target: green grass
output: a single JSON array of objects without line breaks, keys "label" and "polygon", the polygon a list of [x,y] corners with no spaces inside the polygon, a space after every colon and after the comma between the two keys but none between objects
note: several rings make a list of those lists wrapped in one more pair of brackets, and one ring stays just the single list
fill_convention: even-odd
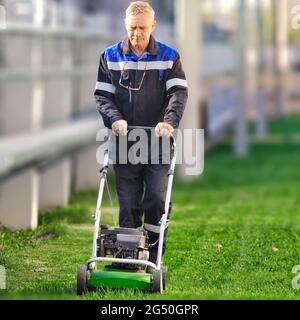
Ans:
[{"label": "green grass", "polygon": [[[231,145],[223,144],[206,155],[204,174],[192,183],[184,183],[175,178],[172,199],[174,205],[169,232],[167,252],[164,257],[164,262],[168,267],[168,287],[162,296],[129,290],[90,294],[80,299],[300,299],[300,290],[292,289],[293,266],[300,264],[300,169],[300,145],[289,143],[275,144],[260,143],[251,146],[251,155],[246,158],[234,158]],[[91,216],[95,208],[97,190],[89,190],[82,193],[73,194],[69,207],[41,213],[39,229],[16,232],[0,231],[0,265],[6,266],[7,278],[7,291],[0,291],[0,298],[57,299],[78,299],[75,294],[77,266],[84,263],[90,256],[91,251],[93,226]],[[117,212],[117,201],[114,195],[112,210],[106,195],[103,210],[103,223],[113,224],[113,214]],[[279,131],[280,125],[275,123],[271,125],[275,132]],[[109,181],[112,190],[113,181]]]},{"label": "green grass", "polygon": [[[284,136],[294,134],[300,134],[300,120],[299,116],[290,116],[282,118],[278,121],[270,121],[268,124],[267,129],[269,134],[280,134]],[[255,133],[256,131],[256,126],[255,122],[251,122],[249,125],[249,129],[251,133]]]}]

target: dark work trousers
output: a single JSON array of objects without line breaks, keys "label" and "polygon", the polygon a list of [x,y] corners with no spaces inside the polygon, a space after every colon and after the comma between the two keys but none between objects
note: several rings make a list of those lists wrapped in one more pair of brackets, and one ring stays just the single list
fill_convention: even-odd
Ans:
[{"label": "dark work trousers", "polygon": [[[140,164],[114,164],[115,179],[120,208],[119,217],[119,221],[120,227],[137,228],[143,226],[143,213],[144,215],[144,227],[148,233],[150,246],[149,250],[150,254],[149,261],[156,263],[158,244],[160,221],[163,213],[167,188],[169,164]],[[165,234],[163,248],[163,254],[166,248],[166,242],[167,230],[165,230]]]}]

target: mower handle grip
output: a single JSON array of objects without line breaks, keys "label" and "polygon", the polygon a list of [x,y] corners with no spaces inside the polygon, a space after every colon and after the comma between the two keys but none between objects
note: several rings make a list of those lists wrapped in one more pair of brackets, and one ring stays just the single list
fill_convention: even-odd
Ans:
[{"label": "mower handle grip", "polygon": [[155,127],[141,126],[128,126],[128,128],[127,126],[128,130],[141,129],[148,131],[150,131],[154,129],[155,129]]},{"label": "mower handle grip", "polygon": [[[129,130],[140,129],[148,131],[154,130],[155,128],[156,127],[140,126],[133,126],[131,125],[126,128]],[[174,143],[175,141],[174,137],[173,136],[172,134],[170,137],[171,142]]]}]

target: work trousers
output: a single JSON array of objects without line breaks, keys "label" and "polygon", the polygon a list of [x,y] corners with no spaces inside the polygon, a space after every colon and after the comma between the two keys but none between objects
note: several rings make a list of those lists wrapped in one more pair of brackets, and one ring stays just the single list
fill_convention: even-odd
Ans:
[{"label": "work trousers", "polygon": [[[119,213],[119,221],[120,227],[133,228],[137,228],[143,226],[144,219],[144,227],[148,233],[150,246],[149,250],[150,256],[149,260],[155,263],[157,256],[160,222],[164,209],[168,178],[169,164],[114,164],[115,178],[120,210]],[[165,234],[163,246],[163,253],[165,252],[166,244],[167,230],[165,230]],[[168,216],[172,208],[169,207]]]}]

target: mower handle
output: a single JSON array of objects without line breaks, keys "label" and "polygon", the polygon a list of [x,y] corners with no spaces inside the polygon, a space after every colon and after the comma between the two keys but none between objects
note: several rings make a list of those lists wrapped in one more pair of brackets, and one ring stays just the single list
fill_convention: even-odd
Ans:
[{"label": "mower handle", "polygon": [[[127,129],[129,130],[140,129],[148,131],[154,130],[155,128],[156,127],[140,126],[128,126]],[[171,133],[170,139],[173,144],[175,143],[175,140],[173,135]]]},{"label": "mower handle", "polygon": [[128,130],[141,129],[148,131],[150,131],[154,129],[155,129],[155,127],[141,126],[128,126],[128,128],[127,126]]}]

